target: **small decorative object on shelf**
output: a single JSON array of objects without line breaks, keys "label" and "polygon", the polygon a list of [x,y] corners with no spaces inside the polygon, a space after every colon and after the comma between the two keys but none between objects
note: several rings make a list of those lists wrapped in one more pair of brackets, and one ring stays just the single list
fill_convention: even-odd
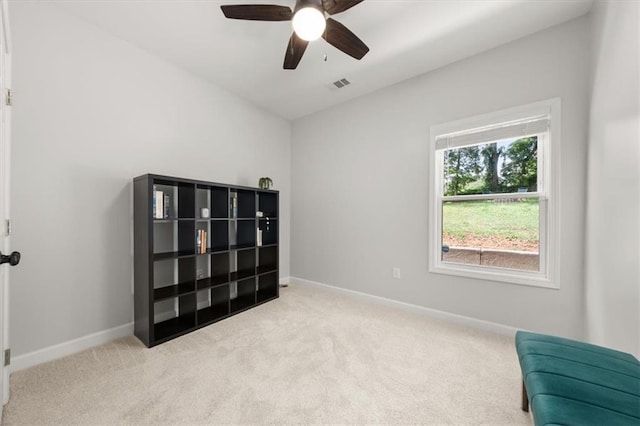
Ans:
[{"label": "small decorative object on shelf", "polygon": [[271,178],[267,177],[261,177],[259,180],[259,188],[262,189],[269,189],[273,186],[273,182]]},{"label": "small decorative object on shelf", "polygon": [[208,208],[201,208],[200,214],[201,212],[201,218],[209,218],[210,214],[210,212]]},{"label": "small decorative object on shelf", "polygon": [[257,211],[256,213],[256,217],[260,218],[263,217],[263,212],[261,211]]},{"label": "small decorative object on shelf", "polygon": [[237,196],[235,196],[231,198],[231,218],[237,218],[238,212],[238,200]]}]

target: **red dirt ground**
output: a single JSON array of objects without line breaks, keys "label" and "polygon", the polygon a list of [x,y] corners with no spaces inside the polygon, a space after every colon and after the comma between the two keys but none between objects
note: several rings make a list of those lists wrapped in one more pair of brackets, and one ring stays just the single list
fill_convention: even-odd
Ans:
[{"label": "red dirt ground", "polygon": [[539,243],[535,240],[529,240],[511,239],[503,237],[489,237],[469,235],[464,238],[458,238],[449,234],[443,234],[443,244],[453,247],[469,247],[484,248],[533,252],[538,252],[539,248]]}]

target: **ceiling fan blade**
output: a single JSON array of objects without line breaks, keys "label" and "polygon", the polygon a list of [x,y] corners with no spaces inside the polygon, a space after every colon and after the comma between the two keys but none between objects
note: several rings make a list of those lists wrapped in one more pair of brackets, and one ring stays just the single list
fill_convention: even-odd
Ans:
[{"label": "ceiling fan blade", "polygon": [[323,7],[328,14],[332,15],[343,12],[364,1],[365,0],[322,0]]},{"label": "ceiling fan blade", "polygon": [[232,19],[251,20],[264,21],[287,21],[292,19],[293,14],[291,9],[287,6],[273,5],[252,5],[222,5],[221,8],[225,16],[226,17]]},{"label": "ceiling fan blade", "polygon": [[326,23],[326,29],[323,38],[329,43],[338,49],[351,56],[359,60],[368,53],[369,49],[358,37],[342,24],[336,21],[331,18],[327,18]]},{"label": "ceiling fan blade", "polygon": [[309,42],[302,39],[297,36],[295,32],[294,32],[291,37],[287,46],[287,50],[286,50],[283,68],[286,69],[296,69],[306,49]]}]

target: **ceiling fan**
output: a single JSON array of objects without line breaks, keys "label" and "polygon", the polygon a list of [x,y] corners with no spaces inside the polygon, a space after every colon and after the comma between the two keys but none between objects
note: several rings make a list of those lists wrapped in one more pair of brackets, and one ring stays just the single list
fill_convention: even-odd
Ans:
[{"label": "ceiling fan", "polygon": [[326,15],[334,15],[345,11],[365,0],[297,0],[293,12],[288,6],[251,4],[239,5],[222,5],[221,8],[226,18],[234,19],[264,21],[292,21],[294,30],[288,44],[285,55],[283,69],[296,69],[306,49],[309,42],[322,36],[328,43],[347,54],[359,60],[366,55],[369,49],[359,38],[342,24]]}]

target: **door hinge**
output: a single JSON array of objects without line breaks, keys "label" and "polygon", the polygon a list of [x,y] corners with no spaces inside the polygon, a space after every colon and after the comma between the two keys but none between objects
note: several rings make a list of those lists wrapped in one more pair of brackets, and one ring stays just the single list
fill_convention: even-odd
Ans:
[{"label": "door hinge", "polygon": [[4,353],[4,365],[5,367],[9,365],[10,365],[11,359],[11,351],[10,349],[6,349]]},{"label": "door hinge", "polygon": [[6,220],[6,235],[9,236],[10,236],[12,231],[12,226],[10,218],[9,220]]},{"label": "door hinge", "polygon": [[6,105],[11,106],[12,106],[13,102],[13,93],[11,89],[7,89],[6,104]]}]

